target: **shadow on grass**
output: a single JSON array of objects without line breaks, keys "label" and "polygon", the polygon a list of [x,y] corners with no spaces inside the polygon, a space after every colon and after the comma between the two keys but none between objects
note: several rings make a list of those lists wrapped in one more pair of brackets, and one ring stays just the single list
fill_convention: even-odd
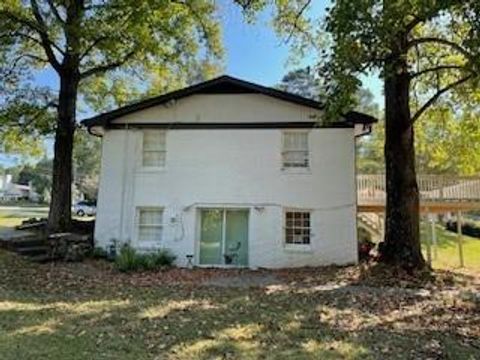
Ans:
[{"label": "shadow on grass", "polygon": [[478,338],[471,340],[470,332],[480,328],[478,313],[473,307],[452,308],[448,303],[432,304],[433,298],[418,295],[414,292],[398,293],[375,285],[386,273],[379,267],[368,268],[356,279],[346,280],[336,287],[316,287],[341,277],[345,269],[325,268],[326,278],[319,279],[319,284],[304,281],[309,276],[313,278],[320,269],[312,269],[292,271],[299,281],[277,290],[258,288],[231,288],[206,286],[155,284],[148,286],[139,286],[127,280],[137,278],[119,275],[113,278],[99,267],[81,273],[72,271],[60,275],[59,271],[72,270],[74,266],[65,265],[47,274],[50,265],[42,267],[26,263],[8,255],[0,256],[0,351],[3,359],[86,359],[209,359],[216,358],[239,359],[382,359],[427,358],[476,358],[480,356]]},{"label": "shadow on grass", "polygon": [[[0,348],[5,359],[49,357],[53,359],[102,358],[101,353],[105,358],[146,359],[162,356],[174,359],[203,359],[222,358],[245,359],[286,358],[305,359],[332,358],[336,359],[385,358],[386,351],[392,351],[388,358],[403,358],[406,351],[417,356],[430,356],[449,353],[459,359],[458,353],[476,357],[479,353],[475,348],[461,341],[461,330],[431,330],[427,327],[419,329],[395,329],[390,323],[377,320],[367,313],[376,310],[372,307],[366,314],[353,312],[341,313],[346,307],[324,305],[325,298],[338,295],[333,292],[322,296],[291,295],[287,296],[254,294],[250,299],[234,294],[215,296],[204,296],[203,300],[212,303],[212,308],[195,307],[176,310],[160,317],[146,318],[139,316],[146,307],[169,306],[168,303],[179,301],[170,298],[142,299],[123,307],[114,307],[93,313],[33,310],[22,316],[15,310],[2,311],[2,322],[14,320],[16,326],[3,329],[0,333]],[[428,343],[432,339],[444,339],[450,343],[449,348],[428,349],[420,346]],[[431,318],[432,314],[424,312],[422,319]],[[407,318],[401,321],[407,325],[412,320]],[[203,294],[190,293],[194,298]],[[328,317],[326,308],[333,313]],[[182,294],[180,299],[188,295]]]},{"label": "shadow on grass", "polygon": [[[433,310],[419,314],[396,318],[393,323],[403,325],[406,329],[392,327],[392,320],[385,320],[377,315],[380,304],[367,301],[361,309],[357,299],[343,293],[341,298],[338,290],[309,294],[281,293],[268,295],[260,290],[244,292],[223,289],[219,292],[205,289],[191,290],[179,288],[172,292],[150,290],[144,293],[133,290],[124,294],[126,300],[96,296],[81,302],[59,302],[37,301],[25,302],[24,296],[0,298],[0,308],[10,302],[10,308],[1,312],[0,348],[5,359],[25,359],[46,356],[53,359],[89,357],[133,359],[154,358],[161,355],[175,359],[248,358],[344,359],[371,358],[385,358],[386,351],[390,351],[388,358],[404,358],[406,350],[417,356],[431,356],[437,354],[461,354],[476,356],[480,354],[475,348],[461,341],[461,318],[451,324],[451,329],[428,327],[426,320],[438,315]],[[449,341],[449,349],[439,345],[433,349],[424,346],[432,339]],[[150,308],[167,309],[158,316],[145,316],[145,310]],[[409,323],[421,324],[419,329],[409,329]],[[401,306],[414,306],[410,303]]]}]

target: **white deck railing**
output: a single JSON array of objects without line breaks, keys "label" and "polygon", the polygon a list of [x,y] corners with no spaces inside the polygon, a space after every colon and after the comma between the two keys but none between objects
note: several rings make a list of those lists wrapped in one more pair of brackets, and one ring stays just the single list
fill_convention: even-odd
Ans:
[{"label": "white deck railing", "polygon": [[[420,199],[424,201],[480,201],[480,177],[442,176],[444,175],[417,175],[417,181],[420,193]],[[386,201],[386,188],[385,175],[376,174],[372,175],[357,175],[357,194],[359,204],[380,203]]]}]

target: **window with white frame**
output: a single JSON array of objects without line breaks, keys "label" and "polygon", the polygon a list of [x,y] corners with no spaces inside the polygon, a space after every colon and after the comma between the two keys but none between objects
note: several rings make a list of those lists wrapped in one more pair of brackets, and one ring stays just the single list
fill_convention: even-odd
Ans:
[{"label": "window with white frame", "polygon": [[296,244],[309,245],[311,236],[311,215],[309,211],[285,211],[285,238],[286,244]]},{"label": "window with white frame", "polygon": [[144,243],[161,242],[163,234],[163,209],[159,208],[138,208],[138,240],[140,243]]},{"label": "window with white frame", "polygon": [[165,131],[157,130],[145,130],[143,133],[143,140],[142,163],[143,167],[165,167],[166,151],[166,140]]},{"label": "window with white frame", "polygon": [[309,155],[308,132],[304,131],[287,131],[283,133],[283,139],[282,160],[283,168],[309,168]]}]

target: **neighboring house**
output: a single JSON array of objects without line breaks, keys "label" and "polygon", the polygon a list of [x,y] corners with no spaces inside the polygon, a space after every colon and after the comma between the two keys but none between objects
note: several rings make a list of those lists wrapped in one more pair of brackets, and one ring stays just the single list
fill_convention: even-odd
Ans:
[{"label": "neighboring house", "polygon": [[17,184],[12,182],[12,174],[6,174],[2,176],[0,174],[0,201],[14,201],[25,200],[38,201],[39,197],[30,184],[29,185]]},{"label": "neighboring house", "polygon": [[179,265],[223,266],[227,265],[271,268],[356,263],[357,256],[355,157],[355,136],[369,131],[375,119],[363,114],[352,112],[334,122],[325,122],[321,104],[311,100],[227,76],[223,76],[194,86],[127,106],[83,121],[92,134],[104,137],[95,234],[96,245],[108,248],[114,239],[143,251],[167,247],[175,254]]}]

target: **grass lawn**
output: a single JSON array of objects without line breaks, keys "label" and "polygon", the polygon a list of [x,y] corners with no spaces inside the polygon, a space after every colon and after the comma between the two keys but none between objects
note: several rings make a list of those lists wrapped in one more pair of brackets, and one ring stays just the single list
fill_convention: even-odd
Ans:
[{"label": "grass lawn", "polygon": [[[443,226],[437,225],[436,230],[438,246],[437,253],[437,257],[433,259],[432,264],[434,268],[443,269],[458,269],[460,264],[458,248],[458,242],[456,233],[445,230]],[[465,270],[476,272],[480,272],[480,239],[462,235]],[[431,231],[430,224],[422,223],[421,230],[423,252],[426,258],[426,242],[431,236]],[[432,257],[434,251],[432,245]]]},{"label": "grass lawn", "polygon": [[35,217],[37,218],[46,217],[48,213],[48,208],[44,207],[40,207],[28,206],[24,207],[20,206],[13,206],[9,207],[5,206],[0,206],[0,230],[3,228],[12,228],[21,223],[21,221],[30,218]]},{"label": "grass lawn", "polygon": [[[5,360],[54,359],[310,359],[480,359],[480,312],[470,293],[479,290],[478,278],[440,274],[439,281],[425,289],[380,287],[400,282],[383,283],[389,277],[372,275],[358,267],[289,270],[268,272],[187,270],[176,269],[164,272],[143,274],[119,274],[107,262],[90,260],[83,263],[33,264],[0,249],[0,359]],[[241,276],[265,273],[277,281],[265,287],[220,287],[207,283],[216,277]]]},{"label": "grass lawn", "polygon": [[[48,215],[48,207],[44,206],[33,206],[29,205],[27,206],[0,206],[0,230],[5,229],[12,228],[18,225],[24,220],[31,218],[46,218]],[[92,220],[94,217],[73,217],[82,220]]]},{"label": "grass lawn", "polygon": [[6,215],[0,213],[0,229],[3,228],[12,228],[20,224],[23,219],[24,221],[24,218],[13,216],[4,216]]}]

